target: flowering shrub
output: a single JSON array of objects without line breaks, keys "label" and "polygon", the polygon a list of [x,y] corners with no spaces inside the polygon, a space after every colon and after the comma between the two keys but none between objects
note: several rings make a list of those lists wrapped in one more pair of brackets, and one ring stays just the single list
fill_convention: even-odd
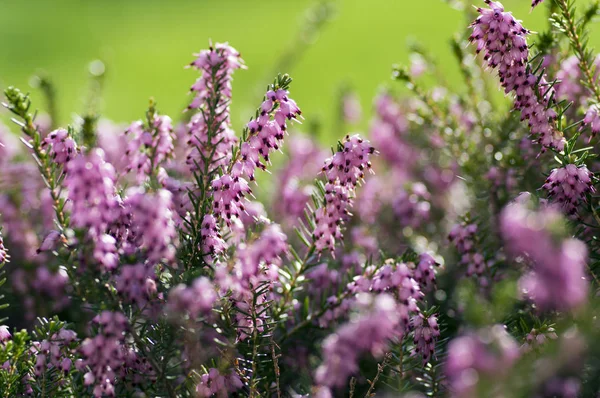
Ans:
[{"label": "flowering shrub", "polygon": [[[393,80],[406,83],[410,94],[399,95],[392,84],[376,96],[368,134],[347,134],[329,151],[298,131],[304,116],[294,100],[292,79],[287,75],[277,75],[240,134],[234,132],[230,118],[234,75],[247,67],[238,52],[227,44],[217,44],[197,54],[190,66],[199,72],[186,113],[178,121],[160,113],[152,100],[142,119],[122,128],[89,110],[74,126],[55,128],[51,119],[37,118],[29,97],[13,86],[5,90],[5,103],[19,129],[20,141],[5,127],[0,125],[0,259],[6,316],[0,329],[0,390],[4,396],[195,396],[200,397],[251,396],[349,396],[554,397],[596,396],[600,391],[600,364],[598,312],[600,204],[596,195],[600,92],[596,69],[598,57],[587,46],[587,31],[600,6],[597,2],[576,10],[573,0],[547,0],[551,15],[546,31],[535,35],[497,1],[485,0],[475,9],[463,7],[471,25],[451,43],[464,80],[458,91],[446,86],[435,58],[416,46],[410,67],[394,66]],[[346,88],[340,98],[340,128],[357,123],[363,115],[355,95]],[[264,171],[274,173],[275,194],[265,195]]]}]

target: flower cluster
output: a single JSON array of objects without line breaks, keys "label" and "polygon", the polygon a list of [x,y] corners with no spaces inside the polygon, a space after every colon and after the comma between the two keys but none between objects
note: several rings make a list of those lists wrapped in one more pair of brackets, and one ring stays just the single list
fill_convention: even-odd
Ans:
[{"label": "flower cluster", "polygon": [[542,188],[547,191],[550,198],[561,206],[565,213],[571,216],[576,215],[579,207],[582,203],[586,201],[586,195],[595,191],[592,181],[593,175],[585,165],[578,167],[573,164],[567,164],[566,167],[553,169]]},{"label": "flower cluster", "polygon": [[[282,259],[288,249],[287,238],[277,224],[271,224],[266,227],[255,241],[248,244],[238,244],[236,255],[232,264],[222,263],[218,264],[215,273],[215,279],[222,295],[230,293],[238,311],[236,317],[239,327],[239,338],[243,340],[249,335],[254,328],[262,328],[266,315],[265,311],[255,323],[250,317],[252,309],[257,312],[256,308],[263,305],[267,298],[267,294],[279,280],[279,272]],[[255,291],[264,291],[256,296]]]},{"label": "flower cluster", "polygon": [[71,226],[89,231],[90,236],[98,237],[104,233],[109,225],[115,220],[117,203],[115,197],[116,193],[115,184],[115,171],[111,164],[104,161],[104,152],[100,149],[93,149],[86,154],[82,154],[74,158],[67,166],[67,175],[65,182],[71,206]]},{"label": "flower cluster", "polygon": [[213,192],[213,209],[216,214],[229,225],[236,221],[245,210],[244,199],[251,191],[246,178],[251,181],[255,180],[254,173],[256,168],[266,169],[264,162],[270,163],[269,154],[273,151],[280,149],[287,125],[287,120],[295,120],[301,113],[295,102],[288,97],[288,93],[285,89],[268,90],[262,104],[259,116],[248,123],[247,128],[249,133],[248,140],[241,145],[238,157],[233,163],[230,172],[214,179],[211,184]]},{"label": "flower cluster", "polygon": [[478,384],[484,378],[493,380],[498,384],[511,368],[520,355],[519,347],[514,339],[510,336],[502,325],[495,326],[456,338],[449,343],[445,372],[447,377],[451,396],[456,397],[469,397],[476,393]]},{"label": "flower cluster", "polygon": [[136,239],[136,246],[145,250],[147,258],[150,264],[153,265],[163,261],[169,262],[174,260],[175,254],[175,248],[174,244],[177,237],[177,233],[173,219],[172,209],[172,196],[170,192],[162,188],[154,193],[146,192],[141,188],[133,188],[128,190],[125,205],[130,212],[131,216],[131,229]]},{"label": "flower cluster", "polygon": [[[387,259],[381,267],[372,265],[367,267],[362,274],[355,277],[351,282],[346,285],[346,291],[352,294],[334,309],[326,311],[319,320],[320,325],[325,325],[345,314],[354,302],[354,298],[361,293],[385,293],[394,297],[397,301],[396,311],[399,316],[397,330],[398,336],[402,336],[409,331],[411,318],[420,313],[418,303],[424,295],[419,284],[415,279],[416,269],[413,263],[399,263],[392,259]],[[332,303],[336,303],[338,299],[335,295],[327,299]]]},{"label": "flower cluster", "polygon": [[223,239],[220,233],[220,229],[217,223],[217,219],[211,214],[206,214],[203,219],[201,226],[202,248],[203,252],[207,254],[221,254],[226,248],[226,243]]},{"label": "flower cluster", "polygon": [[435,346],[436,340],[440,335],[440,331],[436,315],[431,315],[427,317],[422,314],[418,314],[411,319],[411,326],[414,331],[413,341],[414,345],[413,355],[421,355],[424,364],[428,363],[435,353]]},{"label": "flower cluster", "polygon": [[133,122],[125,132],[126,135],[130,137],[125,154],[128,159],[127,172],[134,170],[139,181],[143,181],[148,176],[156,172],[159,166],[173,155],[174,148],[172,130],[172,123],[170,117],[164,116],[152,115],[149,119],[149,126],[145,126],[142,121]]},{"label": "flower cluster", "polygon": [[506,93],[513,93],[515,97],[514,107],[521,112],[521,119],[528,121],[531,133],[538,142],[545,148],[553,148],[561,151],[564,147],[565,141],[561,133],[555,127],[556,112],[550,107],[550,86],[543,77],[539,78],[530,71],[527,65],[529,53],[526,37],[529,31],[522,26],[521,22],[515,19],[510,12],[505,12],[503,6],[498,2],[487,0],[488,9],[478,8],[479,16],[471,25],[473,32],[469,39],[477,45],[477,52],[485,50],[484,58],[490,68],[497,69],[500,81]]},{"label": "flower cluster", "polygon": [[191,65],[200,71],[201,75],[190,89],[196,95],[187,109],[199,109],[197,113],[193,115],[187,126],[188,134],[188,145],[190,149],[186,162],[191,170],[203,171],[205,165],[210,168],[227,165],[231,157],[231,148],[238,142],[231,127],[229,112],[229,104],[231,100],[231,85],[233,78],[233,72],[237,69],[244,68],[244,64],[238,52],[226,43],[218,43],[209,49],[201,51]]},{"label": "flower cluster", "polygon": [[506,243],[507,250],[515,256],[525,256],[532,264],[532,269],[521,278],[520,285],[521,291],[542,309],[558,309],[567,310],[575,308],[581,305],[587,300],[588,283],[586,276],[587,249],[584,243],[576,239],[557,239],[553,234],[553,230],[561,221],[560,214],[552,208],[548,207],[536,212],[529,210],[526,205],[518,202],[505,208],[502,214],[500,228]]},{"label": "flower cluster", "polygon": [[341,150],[335,153],[333,157],[326,160],[322,170],[327,180],[325,187],[325,206],[318,209],[315,214],[315,227],[313,231],[313,237],[317,251],[321,252],[325,249],[333,251],[336,240],[342,239],[341,222],[348,217],[355,188],[365,175],[365,171],[371,169],[370,156],[375,153],[375,149],[371,146],[369,141],[361,138],[357,135],[346,137]]},{"label": "flower cluster", "polygon": [[34,373],[36,377],[39,377],[47,371],[51,371],[55,369],[61,372],[68,373],[73,365],[73,343],[77,341],[77,334],[73,331],[62,327],[58,332],[53,334],[49,339],[34,342],[32,348],[35,359]]},{"label": "flower cluster", "polygon": [[427,253],[422,253],[419,257],[419,261],[416,266],[414,270],[413,277],[418,283],[422,290],[426,291],[430,291],[434,289],[436,284],[436,269],[440,264],[436,261],[434,257]]},{"label": "flower cluster", "polygon": [[467,267],[466,274],[468,276],[472,276],[474,275],[480,277],[484,275],[487,266],[483,255],[477,251],[476,242],[476,237],[478,228],[476,224],[472,223],[468,224],[464,222],[454,225],[448,236],[449,241],[456,247],[456,249],[460,256],[460,264]]},{"label": "flower cluster", "polygon": [[316,372],[315,378],[319,385],[332,388],[343,386],[351,375],[358,371],[358,361],[363,354],[370,354],[379,358],[385,353],[391,340],[397,335],[397,328],[400,320],[396,306],[396,302],[390,295],[380,294],[374,297],[367,294],[358,296],[357,302],[358,315],[348,323],[343,325],[333,334],[327,337],[323,343],[323,352],[324,358],[323,362]]},{"label": "flower cluster", "polygon": [[542,346],[548,339],[552,340],[556,340],[558,337],[553,327],[546,327],[543,329],[532,329],[526,336],[524,344],[522,345],[522,349],[527,352]]},{"label": "flower cluster", "polygon": [[238,375],[232,372],[226,375],[221,374],[218,369],[212,368],[200,377],[200,381],[196,387],[196,393],[199,398],[220,397],[226,397],[243,387],[243,384]]},{"label": "flower cluster", "polygon": [[195,280],[189,288],[184,285],[179,285],[173,288],[169,294],[168,305],[170,310],[175,314],[188,314],[190,319],[194,320],[200,315],[209,315],[217,299],[217,295],[213,285],[207,278],[202,277]]},{"label": "flower cluster", "polygon": [[150,299],[156,295],[157,289],[155,279],[155,274],[152,268],[144,264],[136,264],[134,265],[125,265],[121,267],[120,272],[115,278],[115,287],[118,293],[122,296],[124,301],[128,303],[134,303],[142,308]]},{"label": "flower cluster", "polygon": [[399,220],[400,225],[406,227],[416,228],[426,223],[429,218],[431,206],[430,201],[430,195],[425,185],[421,183],[414,183],[407,189],[401,189],[397,191],[397,195],[392,204],[393,209]]},{"label": "flower cluster", "polygon": [[43,148],[47,147],[50,155],[55,163],[63,165],[70,161],[76,155],[77,149],[77,145],[66,129],[59,129],[50,133],[46,136],[41,144]]},{"label": "flower cluster", "polygon": [[83,360],[77,364],[78,369],[87,371],[83,377],[85,386],[94,386],[93,391],[94,397],[111,396],[115,396],[115,385],[119,376],[122,376],[125,371],[126,359],[128,353],[125,347],[125,338],[124,334],[128,326],[127,318],[122,313],[105,311],[99,314],[92,322],[98,326],[99,332],[95,337],[84,340],[81,345],[80,352]]}]

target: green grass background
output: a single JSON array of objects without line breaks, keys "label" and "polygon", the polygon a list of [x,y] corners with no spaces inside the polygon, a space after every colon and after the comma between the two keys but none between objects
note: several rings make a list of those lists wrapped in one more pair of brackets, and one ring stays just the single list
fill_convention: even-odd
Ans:
[{"label": "green grass background", "polygon": [[[197,77],[197,72],[182,68],[193,59],[192,53],[206,47],[209,39],[228,42],[241,51],[249,70],[236,72],[234,84],[233,123],[238,129],[260,102],[260,88],[272,79],[273,65],[284,50],[290,46],[304,21],[305,11],[315,0],[169,0],[0,0],[0,88],[15,85],[31,91],[39,102],[39,93],[29,87],[30,77],[42,70],[56,83],[61,124],[70,123],[75,113],[80,112],[88,87],[88,66],[91,60],[102,59],[108,67],[101,113],[117,121],[128,121],[142,117],[150,95],[157,100],[160,110],[176,118],[188,101],[187,90]],[[390,83],[391,64],[408,62],[407,38],[416,39],[438,57],[450,80],[460,84],[448,43],[449,38],[456,32],[467,28],[462,13],[439,0],[337,0],[336,16],[320,33],[317,39],[304,55],[288,72],[294,79],[292,95],[301,107],[307,120],[322,122],[321,141],[330,141],[339,133],[333,130],[337,93],[341,83],[349,83],[358,91],[365,113],[369,114],[373,96],[382,84]],[[532,30],[542,30],[546,25],[546,10],[542,6],[530,13],[530,0],[508,0],[503,3]],[[600,35],[600,29],[592,37],[592,44],[598,47]]]}]

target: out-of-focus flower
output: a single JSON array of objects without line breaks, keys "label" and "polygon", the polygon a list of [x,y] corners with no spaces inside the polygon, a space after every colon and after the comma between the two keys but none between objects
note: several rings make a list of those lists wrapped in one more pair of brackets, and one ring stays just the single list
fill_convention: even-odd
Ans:
[{"label": "out-of-focus flower", "polygon": [[501,383],[502,378],[511,368],[520,355],[519,347],[516,342],[506,331],[502,325],[495,326],[462,336],[454,339],[449,343],[445,371],[451,396],[456,397],[471,397],[477,390],[477,385],[483,379],[497,383]]},{"label": "out-of-focus flower", "polygon": [[525,295],[543,310],[548,309],[569,310],[580,306],[587,300],[588,284],[586,277],[587,247],[583,242],[575,239],[557,239],[552,232],[557,224],[563,221],[559,213],[551,207],[547,207],[535,212],[529,210],[526,205],[518,202],[506,207],[502,212],[500,227],[508,252],[515,256],[526,256],[533,267],[520,279],[520,286]]}]

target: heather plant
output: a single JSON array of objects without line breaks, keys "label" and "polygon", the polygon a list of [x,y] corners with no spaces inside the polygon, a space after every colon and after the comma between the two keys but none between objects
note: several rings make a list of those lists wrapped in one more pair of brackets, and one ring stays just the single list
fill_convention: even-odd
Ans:
[{"label": "heather plant", "polygon": [[[171,117],[160,113],[159,101],[151,100],[141,119],[124,125],[100,118],[95,104],[101,92],[101,75],[93,76],[86,110],[69,126],[57,127],[53,85],[45,76],[39,86],[49,98],[46,112],[38,112],[27,94],[14,87],[6,88],[4,104],[17,128],[0,127],[0,282],[3,317],[0,322],[0,389],[2,396],[187,397],[293,397],[310,396],[591,397],[600,394],[600,353],[597,349],[600,206],[596,192],[600,94],[596,56],[586,40],[600,5],[564,0],[532,1],[532,12],[550,11],[544,32],[533,33],[497,1],[456,1],[452,4],[463,9],[467,24],[450,42],[462,79],[458,85],[448,81],[434,54],[413,42],[409,66],[393,65],[392,80],[373,97],[373,116],[366,134],[345,131],[360,122],[363,112],[349,84],[340,90],[337,129],[344,132],[330,148],[323,148],[308,135],[316,125],[294,100],[294,83],[288,74],[278,74],[256,99],[256,110],[239,133],[234,130],[229,107],[235,96],[235,76],[247,67],[239,51],[223,42],[198,52],[189,66],[197,73],[184,114]],[[320,27],[331,11],[322,4],[317,22]],[[278,67],[289,66],[297,54],[285,53]]]}]

